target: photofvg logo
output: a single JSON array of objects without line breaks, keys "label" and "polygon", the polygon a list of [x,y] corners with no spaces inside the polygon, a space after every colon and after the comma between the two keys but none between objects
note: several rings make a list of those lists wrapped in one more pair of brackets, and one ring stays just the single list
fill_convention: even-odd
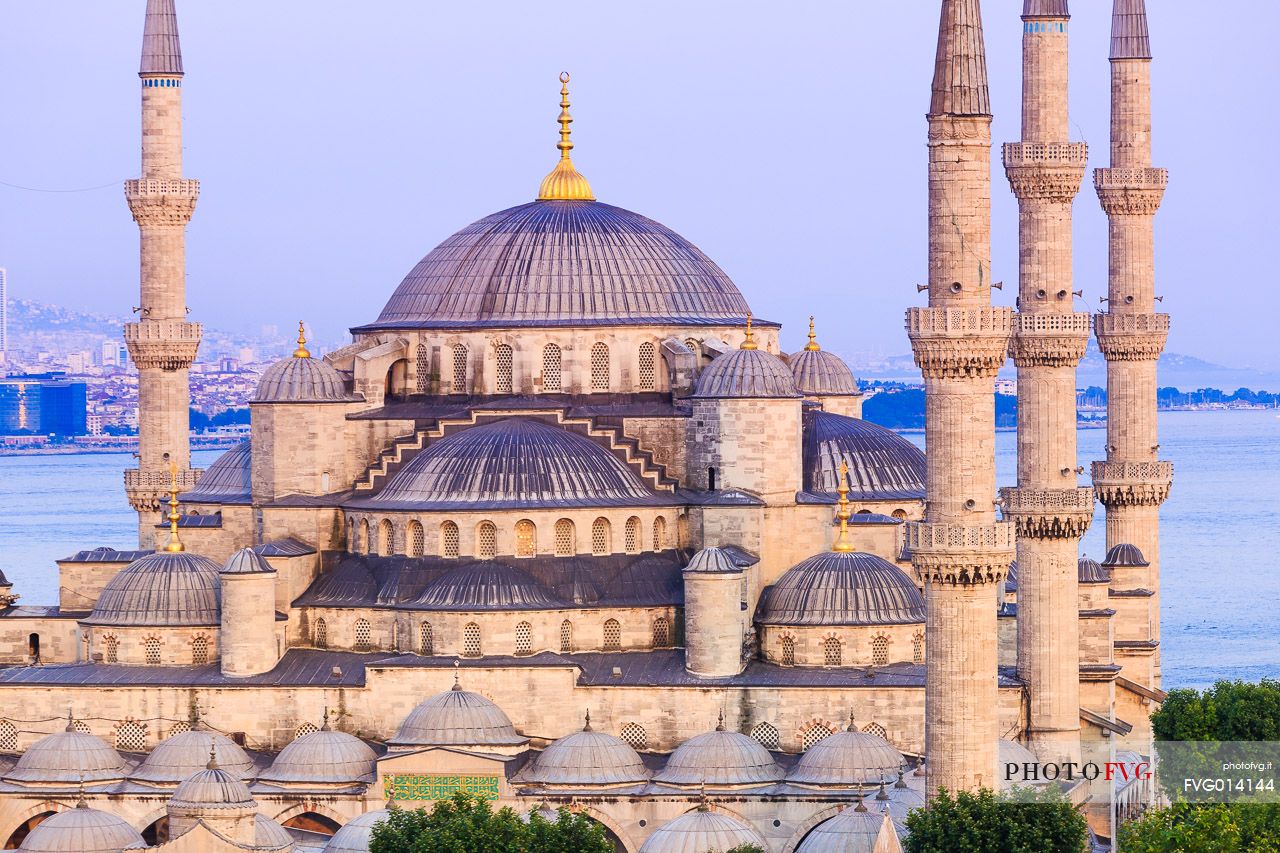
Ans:
[{"label": "photofvg logo", "polygon": [[1090,762],[1006,762],[1003,766],[1003,777],[1006,782],[1029,785],[1057,782],[1098,781],[1114,782],[1122,784],[1134,781],[1153,779],[1155,770],[1148,761],[1127,762],[1121,761]]}]

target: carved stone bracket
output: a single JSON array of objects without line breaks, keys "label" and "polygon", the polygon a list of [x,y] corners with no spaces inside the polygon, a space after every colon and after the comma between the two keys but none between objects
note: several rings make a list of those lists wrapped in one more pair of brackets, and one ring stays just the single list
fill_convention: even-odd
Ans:
[{"label": "carved stone bracket", "polygon": [[1006,522],[969,525],[915,522],[906,526],[906,545],[918,577],[928,583],[965,586],[979,584],[992,584],[1002,580],[1015,556],[1015,533],[1013,525]]},{"label": "carved stone bracket", "polygon": [[917,363],[926,378],[994,377],[1005,360],[1010,336],[1013,330],[1013,311],[999,306],[979,308],[912,308],[907,311],[906,327]]},{"label": "carved stone bracket", "polygon": [[138,322],[125,324],[124,337],[131,359],[139,369],[160,369],[170,371],[189,368],[195,359],[202,336],[202,324],[173,320],[143,320]]},{"label": "carved stone bracket", "polygon": [[1100,350],[1108,361],[1156,361],[1166,345],[1170,326],[1170,315],[1162,313],[1117,313],[1109,312],[1094,315],[1094,329]]},{"label": "carved stone bracket", "polygon": [[1006,143],[1003,147],[1003,161],[1008,179],[1015,194],[1020,200],[1033,199],[1070,203],[1079,191],[1087,164],[1088,152],[1086,143],[1020,143]]},{"label": "carved stone bracket", "polygon": [[1019,313],[1015,318],[1014,333],[1009,345],[1009,355],[1019,367],[1039,366],[1058,367],[1075,367],[1086,353],[1092,316],[1084,312],[1068,313]]},{"label": "carved stone bracket", "polygon": [[1094,510],[1095,497],[1093,488],[1032,489],[1012,487],[1001,489],[1004,519],[1012,521],[1019,537],[1041,539],[1069,539],[1082,537],[1090,525]]},{"label": "carved stone bracket", "polygon": [[[125,469],[124,474],[125,491],[131,507],[138,512],[148,511],[153,512],[159,511],[169,500],[172,479],[169,471],[142,471],[138,469]],[[195,488],[200,476],[204,473],[203,469],[186,469],[177,471],[177,484],[180,492],[190,491]]]},{"label": "carved stone bracket", "polygon": [[184,226],[191,220],[199,194],[199,180],[170,180],[134,179],[125,182],[125,195],[135,221],[141,226]]},{"label": "carved stone bracket", "polygon": [[1094,184],[1104,211],[1109,215],[1154,215],[1160,206],[1168,181],[1168,171],[1160,168],[1101,168],[1094,171]]},{"label": "carved stone bracket", "polygon": [[1173,474],[1173,463],[1166,461],[1144,462],[1111,462],[1099,461],[1092,464],[1092,477],[1099,500],[1107,507],[1130,506],[1158,506],[1166,500],[1170,492]]}]

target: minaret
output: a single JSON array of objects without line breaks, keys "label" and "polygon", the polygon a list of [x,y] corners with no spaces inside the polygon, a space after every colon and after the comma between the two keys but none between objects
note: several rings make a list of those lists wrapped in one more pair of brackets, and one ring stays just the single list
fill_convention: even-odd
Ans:
[{"label": "minaret", "polygon": [[135,310],[139,320],[125,325],[124,338],[139,375],[139,466],[125,471],[125,488],[131,505],[139,514],[139,544],[149,547],[165,494],[170,463],[178,467],[178,482],[183,491],[192,488],[201,472],[190,468],[188,370],[195,357],[201,337],[201,325],[187,322],[185,290],[185,230],[195,207],[200,184],[182,177],[181,85],[184,77],[174,0],[148,0],[140,72],[142,91],[142,177],[125,183],[125,195],[140,230],[140,301]]},{"label": "minaret", "polygon": [[1139,549],[1150,566],[1119,573],[1112,579],[1114,593],[1149,594],[1148,606],[1117,614],[1116,659],[1123,677],[1147,687],[1159,687],[1159,508],[1169,494],[1173,472],[1172,463],[1158,459],[1156,366],[1168,335],[1169,315],[1155,312],[1153,221],[1167,184],[1167,171],[1151,165],[1150,49],[1144,0],[1114,0],[1111,47],[1111,166],[1094,172],[1095,187],[1109,222],[1109,277],[1106,311],[1095,316],[1094,330],[1107,364],[1108,403],[1106,460],[1093,463],[1092,474],[1098,496],[1106,510],[1106,545],[1131,544]]},{"label": "minaret", "polygon": [[943,0],[928,127],[929,247],[928,307],[908,310],[906,326],[926,390],[927,502],[925,521],[907,526],[907,543],[916,572],[925,587],[927,630],[925,734],[929,796],[943,786],[953,791],[996,786],[997,710],[997,637],[995,588],[1015,555],[1013,525],[997,521],[994,452],[994,376],[1004,361],[1012,329],[1012,310],[991,305],[990,226],[990,112],[979,0]]},{"label": "minaret", "polygon": [[1019,202],[1019,307],[1009,353],[1017,367],[1017,487],[1002,489],[1003,515],[1016,524],[1019,577],[1017,625],[1018,673],[1027,687],[1029,706],[1028,743],[1042,761],[1063,762],[1080,760],[1080,724],[1077,565],[1080,540],[1090,524],[1094,507],[1093,489],[1078,487],[1076,369],[1089,339],[1090,314],[1074,311],[1072,285],[1072,206],[1087,165],[1087,145],[1069,142],[1068,101],[1068,0],[1023,0],[1023,96],[1021,141],[1002,146],[1005,171]]}]

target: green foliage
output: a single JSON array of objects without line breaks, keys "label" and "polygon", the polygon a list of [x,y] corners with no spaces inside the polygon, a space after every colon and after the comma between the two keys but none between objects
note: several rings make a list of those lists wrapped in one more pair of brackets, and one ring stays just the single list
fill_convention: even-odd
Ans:
[{"label": "green foliage", "polygon": [[494,811],[488,802],[460,792],[450,799],[438,802],[428,811],[425,807],[410,811],[393,808],[387,819],[374,826],[369,853],[614,853],[614,848],[605,835],[603,828],[585,816],[560,809],[556,821],[550,821],[535,812],[526,824],[515,811],[508,807]]},{"label": "green foliage", "polygon": [[1082,853],[1087,850],[1088,838],[1087,822],[1078,809],[1056,790],[1040,792],[1019,791],[1015,801],[1007,797],[997,797],[990,789],[982,789],[976,793],[960,792],[954,795],[942,788],[927,809],[914,810],[907,817],[906,824],[910,834],[905,843],[906,853]]},{"label": "green foliage", "polygon": [[1217,853],[1280,853],[1280,805],[1234,804],[1193,805],[1179,802],[1171,807],[1149,811],[1141,819],[1124,824],[1121,828],[1119,849],[1125,853],[1182,853],[1186,851],[1213,851]]},{"label": "green foliage", "polygon": [[[763,848],[754,844],[747,843],[735,847],[725,852],[727,853],[769,853]],[[712,853],[712,851],[708,851],[708,853]]]},{"label": "green foliage", "polygon": [[1172,690],[1160,709],[1151,716],[1156,739],[1170,741],[1280,741],[1280,681],[1264,680],[1258,683],[1235,681],[1220,681],[1203,693],[1192,689]]}]

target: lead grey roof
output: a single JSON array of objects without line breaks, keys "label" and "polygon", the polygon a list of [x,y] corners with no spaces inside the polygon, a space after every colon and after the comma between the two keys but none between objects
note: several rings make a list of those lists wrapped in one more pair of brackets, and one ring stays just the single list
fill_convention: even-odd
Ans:
[{"label": "lead grey roof", "polygon": [[1145,567],[1150,565],[1140,550],[1132,544],[1120,543],[1109,549],[1102,562],[1104,567]]},{"label": "lead grey roof", "polygon": [[352,735],[343,732],[324,729],[301,736],[284,747],[268,769],[259,775],[258,780],[264,782],[305,783],[351,783],[372,781],[377,755],[369,745]]},{"label": "lead grey roof", "polygon": [[251,548],[244,548],[232,554],[221,570],[220,574],[267,574],[275,571],[260,554]]},{"label": "lead grey roof", "polygon": [[801,396],[797,389],[791,371],[779,357],[760,349],[736,349],[717,357],[699,375],[693,397],[702,399],[731,398],[765,399],[770,398],[797,398]]},{"label": "lead grey roof", "polygon": [[404,719],[394,737],[387,742],[394,746],[481,745],[515,746],[527,743],[528,739],[518,734],[506,714],[493,702],[480,694],[464,690],[455,684],[454,688],[424,700]]},{"label": "lead grey roof", "polygon": [[1151,59],[1151,53],[1145,0],[1114,0],[1113,4],[1110,59]]},{"label": "lead grey roof", "polygon": [[322,853],[368,853],[373,828],[375,824],[386,819],[390,813],[387,809],[378,809],[355,817],[338,830],[323,849]]},{"label": "lead grey roof", "polygon": [[307,555],[316,553],[316,549],[304,542],[295,538],[289,537],[284,539],[275,540],[252,547],[252,550],[264,557],[293,557]]},{"label": "lead grey roof", "polygon": [[743,569],[733,558],[729,552],[717,547],[710,547],[698,551],[692,558],[684,570],[685,573],[741,573]]},{"label": "lead grey roof", "polygon": [[663,769],[654,775],[654,782],[673,785],[695,786],[705,784],[711,786],[727,786],[769,784],[783,779],[783,772],[766,749],[754,738],[719,727],[715,730],[698,735],[681,744],[671,755]]},{"label": "lead grey roof", "polygon": [[893,778],[904,763],[903,755],[883,738],[868,732],[846,730],[831,734],[808,748],[786,777],[789,783],[823,786],[832,785],[845,786],[874,784]]},{"label": "lead grey roof", "polygon": [[349,402],[362,400],[360,396],[348,393],[345,380],[337,370],[322,360],[308,357],[290,356],[269,366],[260,379],[252,403],[312,403]]},{"label": "lead grey roof", "polygon": [[169,804],[190,808],[240,808],[257,806],[248,787],[242,780],[216,765],[197,772],[181,782],[170,799]]},{"label": "lead grey roof", "polygon": [[136,550],[122,551],[106,546],[99,546],[93,549],[81,551],[58,562],[116,562],[131,563],[155,552],[151,550]]},{"label": "lead grey roof", "polygon": [[872,554],[826,552],[807,559],[784,573],[762,596],[757,621],[763,624],[778,625],[878,625],[923,623],[925,619],[925,603],[914,582],[901,569]]},{"label": "lead grey roof", "polygon": [[989,116],[991,112],[988,90],[987,70],[979,0],[943,0],[941,13],[930,110],[930,115]]},{"label": "lead grey roof", "polygon": [[900,846],[876,847],[884,833],[892,834],[896,838],[897,833],[892,817],[880,810],[861,805],[860,807],[848,808],[813,828],[798,847],[795,853],[874,853],[881,850],[901,850]]},{"label": "lead grey roof", "polygon": [[1078,583],[1104,583],[1110,581],[1110,572],[1096,561],[1085,556],[1078,559]]},{"label": "lead grey roof", "polygon": [[145,19],[140,74],[162,74],[180,76],[184,73],[177,18],[174,0],[148,0]]},{"label": "lead grey roof", "polygon": [[221,585],[219,579],[220,567],[210,559],[190,552],[158,552],[137,560],[119,572],[106,584],[90,616],[83,620],[84,624],[108,626],[217,626],[220,621]]},{"label": "lead grey roof", "polygon": [[813,396],[855,396],[861,393],[857,381],[847,363],[838,356],[825,350],[810,350],[804,349],[790,356],[789,363],[797,389],[803,394]]},{"label": "lead grey roof", "polygon": [[1045,17],[1053,17],[1062,18],[1069,17],[1068,0],[1024,0],[1022,18]]},{"label": "lead grey roof", "polygon": [[119,853],[123,850],[140,849],[147,846],[140,833],[121,817],[82,805],[75,808],[54,814],[37,825],[17,849],[31,853]]},{"label": "lead grey roof", "polygon": [[749,309],[745,299],[726,274],[694,245],[659,223],[629,211],[598,202],[574,201],[536,201],[492,214],[464,228],[436,247],[410,272],[387,303],[377,321],[361,329],[635,325],[648,324],[701,324],[736,325],[743,322]]},{"label": "lead grey roof", "polygon": [[807,492],[836,492],[839,484],[841,462],[848,464],[850,499],[855,500],[920,500],[924,498],[926,466],[924,453],[908,440],[890,430],[868,421],[818,410],[810,410],[804,416],[803,441],[804,487]]},{"label": "lead grey roof", "polygon": [[520,775],[524,782],[542,785],[563,785],[586,786],[642,783],[648,780],[650,773],[635,750],[619,738],[608,733],[593,731],[588,728],[558,739],[537,755],[532,764]]},{"label": "lead grey roof", "polygon": [[641,846],[639,853],[706,853],[711,850],[717,853],[752,844],[761,849],[769,849],[764,839],[755,829],[730,815],[700,808],[683,815],[659,827]]},{"label": "lead grey roof", "polygon": [[528,574],[505,564],[491,561],[484,561],[458,567],[428,584],[415,602],[418,607],[430,610],[462,610],[467,611],[552,609],[563,607],[565,603],[552,595]]},{"label": "lead grey roof", "polygon": [[200,477],[194,489],[179,496],[182,501],[199,503],[248,502],[251,496],[251,443],[246,439],[220,455]]},{"label": "lead grey roof", "polygon": [[125,774],[125,762],[121,755],[102,739],[91,734],[70,730],[52,733],[37,741],[21,755],[13,768],[4,775],[4,779],[23,782],[58,783],[96,782],[122,779]]},{"label": "lead grey roof", "polygon": [[249,777],[254,769],[253,762],[240,746],[223,735],[203,729],[196,729],[176,734],[158,743],[128,778],[134,780],[169,785],[177,785],[208,768],[212,748],[217,766],[232,777],[242,779]]}]

